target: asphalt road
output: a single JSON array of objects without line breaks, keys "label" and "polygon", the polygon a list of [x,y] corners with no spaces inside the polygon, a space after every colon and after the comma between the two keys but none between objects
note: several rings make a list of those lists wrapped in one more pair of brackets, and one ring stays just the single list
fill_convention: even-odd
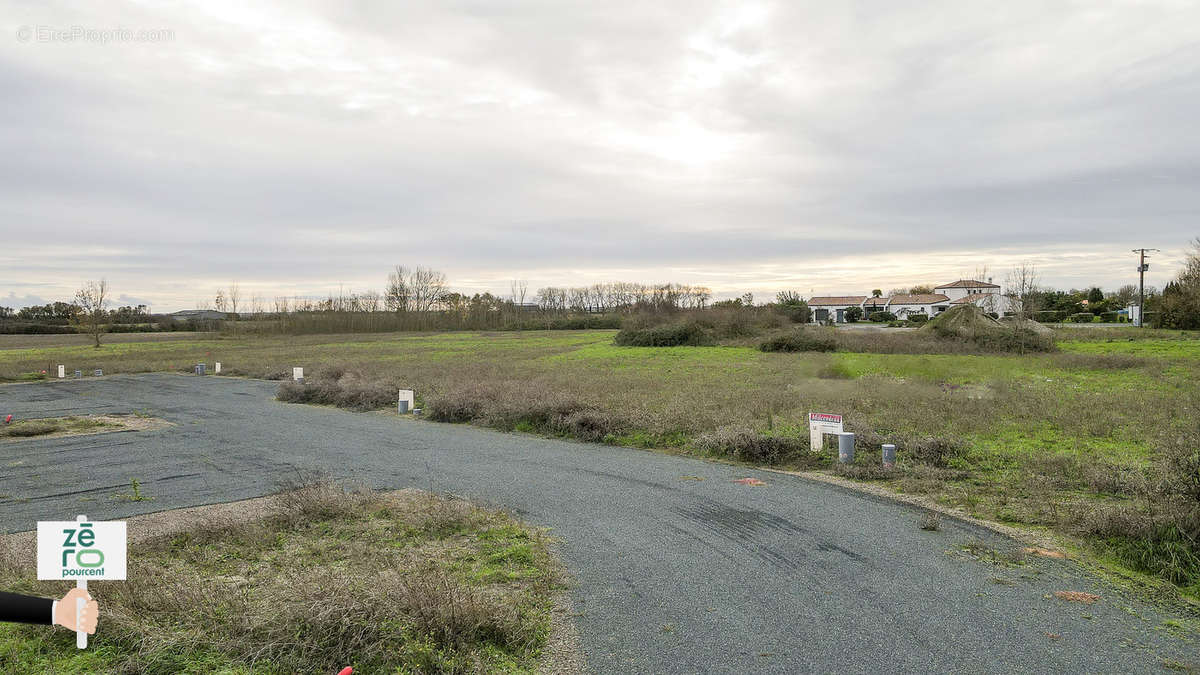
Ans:
[{"label": "asphalt road", "polygon": [[[0,531],[30,531],[38,520],[67,520],[80,512],[102,519],[263,495],[302,471],[317,470],[387,488],[416,487],[458,494],[486,504],[506,507],[533,523],[551,528],[576,583],[572,592],[587,663],[596,672],[1149,672],[1161,669],[1164,659],[1196,662],[1195,647],[1168,634],[1157,611],[1114,590],[1069,562],[1038,558],[1018,567],[992,564],[962,551],[971,541],[1008,553],[1019,545],[980,528],[945,519],[939,532],[922,531],[915,509],[805,479],[644,451],[496,433],[474,428],[275,402],[275,383],[230,378],[148,375],[0,386],[0,413],[28,417],[143,411],[175,423],[165,430],[0,443]],[[135,477],[154,501],[131,503],[114,499]],[[1103,596],[1093,606],[1066,602],[1052,596],[1058,590],[1086,591]],[[734,483],[747,475],[765,481],[761,488]]]}]

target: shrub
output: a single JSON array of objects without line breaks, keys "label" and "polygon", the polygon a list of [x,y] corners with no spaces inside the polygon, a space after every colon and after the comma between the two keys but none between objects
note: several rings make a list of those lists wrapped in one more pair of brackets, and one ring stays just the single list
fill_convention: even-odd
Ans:
[{"label": "shrub", "polygon": [[615,345],[623,346],[663,347],[670,346],[700,346],[713,344],[714,340],[709,330],[705,328],[696,322],[688,322],[643,328],[623,328],[614,338]]},{"label": "shrub", "polygon": [[276,399],[284,402],[329,405],[360,411],[388,408],[396,403],[396,389],[382,381],[371,379],[357,372],[348,372],[343,368],[335,366],[321,370],[316,376],[302,383],[288,380],[281,383],[277,391]]},{"label": "shrub", "polygon": [[1062,321],[1065,316],[1064,312],[1060,312],[1051,310],[1036,311],[1032,317],[1036,321],[1044,323],[1057,323]]},{"label": "shrub", "polygon": [[928,315],[922,314],[912,314],[907,317],[908,322],[912,325],[917,326],[925,324],[929,319]]},{"label": "shrub", "polygon": [[1089,323],[1093,322],[1095,318],[1095,314],[1088,312],[1079,312],[1071,315],[1070,318],[1073,323]]},{"label": "shrub", "polygon": [[898,457],[902,457],[912,462],[939,468],[946,468],[952,460],[964,456],[966,449],[966,443],[962,439],[954,437],[928,437],[901,438],[894,441],[897,446]]},{"label": "shrub", "polygon": [[847,309],[844,314],[845,321],[849,323],[854,323],[862,318],[863,311],[861,307],[853,306]]},{"label": "shrub", "polygon": [[898,318],[893,313],[885,311],[877,311],[879,312],[874,312],[869,315],[869,320],[873,322],[889,322],[894,321]]},{"label": "shrub", "polygon": [[519,330],[573,330],[596,329],[616,329],[621,327],[621,318],[616,315],[586,315],[582,316],[554,317],[519,321],[504,327]]},{"label": "shrub", "polygon": [[758,344],[757,348],[764,352],[830,352],[837,350],[837,342],[833,336],[814,330],[806,330],[802,329],[770,338]]},{"label": "shrub", "polygon": [[740,426],[723,426],[714,431],[702,434],[696,438],[695,445],[701,451],[717,454],[724,454],[743,461],[771,464],[778,463],[790,455],[808,450],[807,438],[803,440],[787,437],[763,435],[748,427]]},{"label": "shrub", "polygon": [[987,351],[1024,353],[1029,352],[1050,352],[1056,349],[1053,335],[1040,334],[1030,329],[1017,327],[1007,329],[981,332],[972,338],[975,343]]},{"label": "shrub", "polygon": [[1119,315],[1117,311],[1108,311],[1101,314],[1101,321],[1108,323],[1114,323],[1118,322]]},{"label": "shrub", "polygon": [[565,394],[548,391],[532,383],[523,382],[495,385],[472,384],[430,396],[426,403],[426,414],[432,421],[459,423],[467,422],[508,431],[523,430],[571,437],[590,442],[600,442],[610,435],[620,433],[626,426],[612,413],[585,403]]},{"label": "shrub", "polygon": [[812,313],[806,301],[800,299],[798,295],[782,292],[777,296],[779,301],[774,307],[775,311],[779,312],[794,323],[807,324],[811,319]]}]

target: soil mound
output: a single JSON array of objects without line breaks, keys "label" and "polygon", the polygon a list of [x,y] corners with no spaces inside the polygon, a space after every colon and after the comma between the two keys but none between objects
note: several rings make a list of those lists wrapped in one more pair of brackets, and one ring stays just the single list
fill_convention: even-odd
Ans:
[{"label": "soil mound", "polygon": [[930,321],[919,330],[930,332],[934,332],[940,335],[955,335],[967,338],[972,338],[982,334],[1003,331],[1005,327],[998,321],[988,316],[979,308],[972,304],[964,304],[947,310]]}]

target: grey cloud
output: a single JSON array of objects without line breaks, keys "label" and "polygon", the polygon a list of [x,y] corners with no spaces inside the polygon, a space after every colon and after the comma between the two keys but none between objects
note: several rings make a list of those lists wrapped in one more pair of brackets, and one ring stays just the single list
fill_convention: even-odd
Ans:
[{"label": "grey cloud", "polygon": [[[83,278],[108,276],[116,289],[164,308],[192,304],[232,278],[244,279],[265,295],[320,295],[337,283],[378,287],[391,264],[433,264],[474,285],[517,276],[583,284],[619,273],[660,280],[673,271],[730,293],[764,284],[808,288],[836,282],[821,266],[873,256],[900,258],[897,284],[956,274],[963,254],[1003,261],[1085,243],[1121,255],[1135,244],[1177,251],[1195,234],[1200,112],[1200,9],[1166,3],[1093,11],[1083,7],[1008,2],[1003,10],[966,3],[767,3],[762,12],[743,2],[590,3],[518,2],[262,4],[244,11],[199,4],[160,9],[137,6],[14,5],[5,12],[19,24],[172,26],[177,39],[158,45],[71,45],[0,42],[0,152],[0,293],[25,293],[23,284],[43,284],[37,295],[67,296]],[[1048,282],[1068,285],[1085,272],[1106,286],[1126,282],[1125,273],[1099,261],[1091,270],[1049,270]]]}]

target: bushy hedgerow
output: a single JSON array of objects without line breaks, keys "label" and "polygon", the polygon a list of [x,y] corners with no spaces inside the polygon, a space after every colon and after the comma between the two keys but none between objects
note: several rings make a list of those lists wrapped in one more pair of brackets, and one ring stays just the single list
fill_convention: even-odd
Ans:
[{"label": "bushy hedgerow", "polygon": [[715,340],[708,329],[696,322],[687,322],[640,328],[623,328],[614,339],[616,345],[623,346],[659,347],[674,346],[701,346],[714,344]]},{"label": "bushy hedgerow", "polygon": [[758,350],[765,352],[831,352],[837,349],[837,341],[833,336],[814,330],[799,330],[772,337],[758,344]]}]

